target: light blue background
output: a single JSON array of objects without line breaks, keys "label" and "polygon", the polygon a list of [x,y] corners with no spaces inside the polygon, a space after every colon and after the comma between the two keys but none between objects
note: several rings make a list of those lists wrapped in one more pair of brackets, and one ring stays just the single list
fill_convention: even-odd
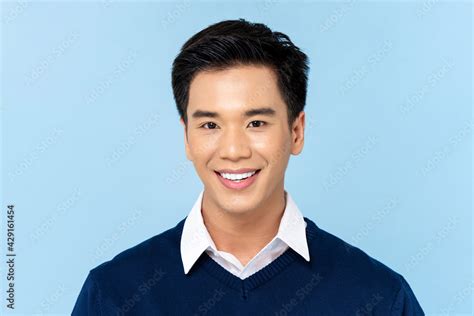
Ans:
[{"label": "light blue background", "polygon": [[[187,215],[202,187],[192,164],[185,159],[182,129],[172,96],[170,68],[181,44],[197,31],[219,20],[243,17],[286,33],[310,58],[311,68],[306,109],[307,121],[305,148],[300,156],[292,156],[286,178],[286,187],[305,216],[311,218],[321,227],[367,252],[406,277],[427,315],[472,313],[472,155],[472,2],[434,1],[360,2],[264,2],[200,3],[185,1],[171,3],[102,1],[98,2],[3,2],[1,15],[2,215],[1,255],[4,262],[6,205],[13,203],[16,208],[16,314],[69,314],[89,270],[128,248],[171,227]],[[7,312],[5,305],[5,263],[0,264],[2,314]]]}]

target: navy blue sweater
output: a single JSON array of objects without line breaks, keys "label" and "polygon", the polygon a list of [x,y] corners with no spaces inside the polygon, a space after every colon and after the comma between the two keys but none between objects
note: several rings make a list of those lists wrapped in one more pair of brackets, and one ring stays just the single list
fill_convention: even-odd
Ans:
[{"label": "navy blue sweater", "polygon": [[243,280],[224,269],[204,252],[187,275],[184,274],[180,251],[180,239],[185,219],[181,220],[177,225],[119,254],[112,259],[90,270],[80,292],[71,315],[385,315],[425,315],[409,285],[404,277],[359,249],[320,228],[311,219],[303,218],[307,222],[306,233],[310,255],[309,263],[290,248],[264,268]]}]

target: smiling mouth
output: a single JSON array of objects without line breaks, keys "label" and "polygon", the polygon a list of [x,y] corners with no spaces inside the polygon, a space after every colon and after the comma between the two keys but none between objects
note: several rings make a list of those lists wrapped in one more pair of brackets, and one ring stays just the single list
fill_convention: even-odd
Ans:
[{"label": "smiling mouth", "polygon": [[253,176],[259,172],[260,172],[261,169],[255,169],[257,170],[242,173],[238,174],[234,173],[228,173],[215,171],[216,174],[221,177],[227,180],[229,180],[238,183]]},{"label": "smiling mouth", "polygon": [[256,169],[258,170],[238,175],[240,176],[229,174],[225,174],[227,173],[222,174],[216,171],[214,171],[217,176],[222,184],[229,189],[242,190],[252,185],[255,181],[261,170],[262,169]]}]

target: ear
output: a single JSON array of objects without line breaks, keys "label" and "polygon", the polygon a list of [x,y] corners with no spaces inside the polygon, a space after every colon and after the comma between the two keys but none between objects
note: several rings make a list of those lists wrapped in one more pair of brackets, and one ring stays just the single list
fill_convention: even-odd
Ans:
[{"label": "ear", "polygon": [[182,116],[180,119],[180,122],[184,129],[184,137],[185,149],[186,155],[188,160],[193,161],[190,148],[189,146],[187,134],[187,127],[184,121]]},{"label": "ear", "polygon": [[304,145],[304,140],[305,118],[305,112],[301,111],[298,116],[295,120],[292,126],[292,132],[291,130],[292,138],[292,142],[291,146],[292,150],[291,152],[294,156],[300,154],[303,149]]}]

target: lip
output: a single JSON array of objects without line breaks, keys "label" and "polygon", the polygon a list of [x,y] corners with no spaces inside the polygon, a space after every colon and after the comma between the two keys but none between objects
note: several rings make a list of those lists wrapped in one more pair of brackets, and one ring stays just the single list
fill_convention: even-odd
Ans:
[{"label": "lip", "polygon": [[221,173],[239,174],[256,171],[261,169],[244,168],[241,169],[234,170],[228,169],[224,169],[216,170],[216,172]]},{"label": "lip", "polygon": [[[231,180],[223,178],[219,173],[219,172],[215,171],[215,173],[218,178],[222,184],[226,187],[230,189],[238,190],[242,190],[252,185],[256,180],[261,170],[262,169],[257,169],[257,171],[255,174],[248,178],[239,182],[235,182]],[[256,169],[246,169],[252,171]],[[245,169],[240,169],[243,170]]]}]

